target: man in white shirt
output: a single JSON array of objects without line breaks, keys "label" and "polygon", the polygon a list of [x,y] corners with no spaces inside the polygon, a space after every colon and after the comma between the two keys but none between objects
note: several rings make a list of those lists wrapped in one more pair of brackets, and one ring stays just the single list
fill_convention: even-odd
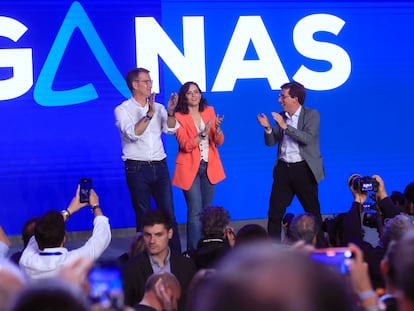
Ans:
[{"label": "man in white shirt", "polygon": [[151,92],[152,86],[152,81],[148,70],[143,68],[136,68],[129,71],[126,76],[126,82],[132,94],[131,98],[116,107],[114,112],[117,127],[120,132],[122,147],[122,158],[124,162],[127,184],[130,192],[132,203],[136,216],[136,231],[142,231],[142,214],[151,208],[151,197],[155,201],[157,208],[164,210],[169,214],[173,222],[173,230],[174,234],[171,240],[171,246],[181,253],[181,247],[173,204],[171,180],[162,139],[162,133],[174,134],[179,125],[175,118],[174,112],[178,98],[173,93],[168,103],[168,112],[162,104],[154,102],[155,94]]},{"label": "man in white shirt", "polygon": [[[78,185],[77,191],[68,208],[60,212],[52,210],[45,213],[36,223],[35,230],[35,234],[30,240],[28,245],[24,250],[19,262],[20,267],[33,279],[37,279],[55,276],[62,267],[82,257],[86,257],[94,260],[98,259],[109,245],[111,238],[111,232],[108,218],[104,216],[101,208],[99,204],[99,199],[95,191],[91,188],[89,199],[89,203],[80,203],[79,193],[80,188]],[[91,206],[94,217],[93,223],[94,225],[92,235],[86,243],[82,247],[70,251],[63,246],[66,240],[66,230],[64,222],[80,209],[89,205]]]},{"label": "man in white shirt", "polygon": [[[292,82],[282,85],[279,100],[283,111],[281,113],[271,112],[276,125],[272,128],[266,115],[262,113],[257,116],[258,121],[265,129],[264,137],[266,145],[271,146],[278,144],[278,157],[273,172],[273,182],[268,215],[268,234],[280,240],[281,236],[281,221],[286,210],[296,195],[304,210],[314,215],[321,221],[320,205],[318,197],[318,184],[324,177],[324,171],[320,149],[319,135],[320,121],[319,111],[303,106],[306,95],[306,91],[303,85],[297,82]],[[320,241],[323,237],[322,231],[317,235]]]}]

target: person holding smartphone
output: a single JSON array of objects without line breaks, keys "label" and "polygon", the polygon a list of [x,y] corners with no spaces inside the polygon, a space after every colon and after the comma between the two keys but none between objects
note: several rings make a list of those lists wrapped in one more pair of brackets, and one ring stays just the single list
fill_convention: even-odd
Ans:
[{"label": "person holding smartphone", "polygon": [[224,117],[216,115],[214,108],[207,105],[207,100],[203,96],[198,84],[194,82],[186,82],[180,89],[178,95],[178,102],[176,108],[176,118],[180,125],[176,132],[176,136],[179,146],[172,183],[183,190],[187,206],[187,251],[192,252],[197,248],[197,244],[201,237],[201,226],[199,218],[200,213],[203,208],[212,204],[214,196],[216,184],[224,179],[225,175],[217,147],[223,144],[224,140],[224,135],[221,127]]},{"label": "person holding smartphone", "polygon": [[[98,259],[103,253],[109,245],[111,240],[111,230],[108,217],[104,216],[103,211],[99,203],[99,198],[96,192],[92,188],[89,193],[89,203],[80,203],[80,185],[78,185],[75,196],[72,199],[68,207],[60,212],[56,210],[50,210],[45,212],[36,223],[34,231],[34,236],[31,237],[27,246],[23,252],[19,262],[20,267],[24,270],[31,279],[38,279],[56,276],[60,269],[81,257],[85,257],[94,260]],[[93,217],[93,227],[92,234],[82,247],[69,250],[64,245],[66,241],[66,227],[65,222],[72,218],[74,214],[86,206],[90,206]]]}]

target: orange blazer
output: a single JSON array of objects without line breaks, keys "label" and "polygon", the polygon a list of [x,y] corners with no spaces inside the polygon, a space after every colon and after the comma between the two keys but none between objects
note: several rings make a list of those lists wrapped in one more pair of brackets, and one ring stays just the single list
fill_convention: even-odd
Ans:
[{"label": "orange blazer", "polygon": [[[176,118],[180,125],[175,134],[179,145],[179,150],[175,162],[176,163],[174,173],[172,180],[172,184],[184,190],[189,190],[194,180],[199,168],[201,157],[199,145],[194,140],[198,135],[198,131],[191,115],[177,112],[176,114]],[[208,106],[200,113],[205,124],[210,120],[212,125],[208,136],[209,142],[208,160],[207,175],[209,180],[212,184],[216,184],[225,178],[225,174],[222,165],[217,148],[220,145],[224,142],[224,135],[223,131],[219,136],[215,136],[216,130],[215,126],[216,116],[213,106]]]}]

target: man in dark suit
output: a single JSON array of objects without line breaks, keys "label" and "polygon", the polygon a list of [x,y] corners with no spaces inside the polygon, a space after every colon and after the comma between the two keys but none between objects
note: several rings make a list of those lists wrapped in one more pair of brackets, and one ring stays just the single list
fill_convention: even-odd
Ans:
[{"label": "man in dark suit", "polygon": [[143,217],[143,234],[145,246],[145,250],[129,260],[123,267],[123,281],[125,300],[125,305],[129,306],[133,306],[141,300],[145,291],[145,284],[149,276],[160,271],[164,271],[172,273],[179,281],[182,291],[181,297],[178,302],[178,310],[185,310],[186,296],[188,286],[195,272],[195,266],[191,259],[185,257],[169,248],[168,244],[173,235],[172,222],[168,214],[161,210],[157,209],[153,209],[146,212]]},{"label": "man in dark suit", "polygon": [[265,129],[265,144],[270,147],[278,143],[278,155],[276,164],[273,171],[273,180],[268,217],[268,229],[269,235],[280,240],[281,236],[281,222],[286,209],[291,203],[296,194],[305,211],[313,214],[321,221],[320,205],[318,197],[318,184],[324,177],[324,171],[320,149],[319,136],[320,116],[318,111],[303,106],[305,99],[306,91],[303,85],[297,82],[290,82],[282,85],[278,100],[282,107],[282,113],[272,112],[272,116],[276,123],[273,129],[266,115],[262,113],[257,116],[258,121]]}]

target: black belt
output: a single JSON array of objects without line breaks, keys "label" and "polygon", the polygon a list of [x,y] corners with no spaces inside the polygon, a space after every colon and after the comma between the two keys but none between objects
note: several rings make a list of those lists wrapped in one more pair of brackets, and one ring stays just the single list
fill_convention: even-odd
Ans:
[{"label": "black belt", "polygon": [[143,164],[151,165],[155,165],[167,162],[165,158],[161,160],[147,161],[135,160],[129,159],[125,160],[126,163]]},{"label": "black belt", "polygon": [[279,159],[279,163],[284,166],[287,167],[293,167],[300,166],[306,164],[306,161],[305,160],[297,162],[287,162],[281,159]]}]

